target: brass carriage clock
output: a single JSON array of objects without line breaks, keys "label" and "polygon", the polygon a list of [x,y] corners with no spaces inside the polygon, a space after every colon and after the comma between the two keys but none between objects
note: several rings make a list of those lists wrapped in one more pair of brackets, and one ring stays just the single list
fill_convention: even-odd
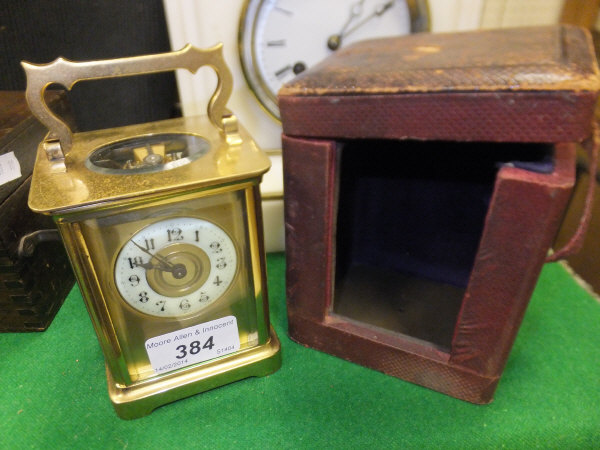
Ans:
[{"label": "brass carriage clock", "polygon": [[[222,44],[202,51],[189,45],[176,52],[119,59],[76,63],[59,58],[46,66],[23,63],[28,78],[27,99],[33,113],[51,130],[39,147],[28,204],[35,211],[52,215],[60,230],[106,360],[109,395],[120,418],[135,418],[149,413],[157,406],[243,378],[270,374],[280,367],[280,344],[269,322],[259,189],[260,178],[270,168],[269,160],[225,107],[232,89],[232,78],[222,56]],[[183,68],[195,73],[201,65],[209,65],[218,73],[218,85],[208,105],[208,116],[177,119],[76,134],[44,104],[44,91],[50,83],[59,83],[70,89],[77,81],[158,72]]]}]

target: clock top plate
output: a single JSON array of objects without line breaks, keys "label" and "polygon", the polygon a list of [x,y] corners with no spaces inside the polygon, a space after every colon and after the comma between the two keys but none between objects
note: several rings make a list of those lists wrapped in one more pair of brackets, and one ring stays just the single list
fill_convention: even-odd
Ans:
[{"label": "clock top plate", "polygon": [[[90,208],[158,196],[168,195],[253,180],[257,183],[270,166],[270,161],[267,155],[261,151],[243,128],[239,128],[241,144],[231,146],[205,116],[181,118],[90,132],[78,133],[74,135],[72,150],[66,156],[66,172],[54,172],[43,148],[39,148],[30,191],[29,207],[37,212],[52,214],[62,214]],[[197,136],[207,144],[201,155],[188,163],[165,170],[151,171],[100,171],[90,169],[89,156],[95,151],[125,140],[151,138],[159,134]]]}]

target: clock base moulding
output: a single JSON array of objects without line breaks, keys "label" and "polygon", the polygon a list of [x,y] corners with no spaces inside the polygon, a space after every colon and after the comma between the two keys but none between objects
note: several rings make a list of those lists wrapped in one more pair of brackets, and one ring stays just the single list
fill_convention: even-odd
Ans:
[{"label": "clock base moulding", "polygon": [[123,419],[133,419],[142,417],[149,414],[158,407],[227,384],[247,378],[265,376],[276,372],[281,366],[280,340],[272,329],[267,344],[240,352],[191,369],[162,378],[159,383],[140,383],[125,387],[115,382],[111,375],[111,371],[107,367],[107,380],[109,397],[118,416]]}]

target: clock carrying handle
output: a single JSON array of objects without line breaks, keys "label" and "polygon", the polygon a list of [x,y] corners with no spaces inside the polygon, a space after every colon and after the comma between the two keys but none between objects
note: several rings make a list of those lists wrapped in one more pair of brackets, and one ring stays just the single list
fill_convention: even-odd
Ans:
[{"label": "clock carrying handle", "polygon": [[70,90],[77,81],[139,75],[184,69],[194,73],[201,67],[207,65],[212,67],[217,74],[218,80],[217,86],[207,106],[207,113],[211,123],[223,133],[238,130],[230,130],[237,122],[231,120],[231,113],[225,108],[232,91],[233,77],[224,60],[222,50],[224,44],[220,43],[208,49],[200,49],[188,44],[180,50],[166,53],[86,62],[75,62],[60,58],[50,63],[40,65],[22,62],[27,78],[26,99],[32,112],[50,131],[50,139],[58,139],[61,148],[54,148],[54,154],[49,153],[49,158],[63,157],[72,148],[72,132],[68,125],[51,111],[44,99],[45,90],[50,84],[58,83]]}]

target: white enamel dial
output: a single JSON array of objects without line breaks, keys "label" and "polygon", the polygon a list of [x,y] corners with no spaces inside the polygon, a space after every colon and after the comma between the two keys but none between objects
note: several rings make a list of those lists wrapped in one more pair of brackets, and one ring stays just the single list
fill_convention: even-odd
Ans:
[{"label": "white enamel dial", "polygon": [[281,85],[326,57],[341,47],[363,39],[408,34],[411,30],[411,13],[407,0],[249,0],[241,23],[241,58],[247,80],[260,101],[277,118],[279,114],[276,103],[276,94]]},{"label": "white enamel dial", "polygon": [[215,224],[202,219],[186,217],[177,217],[156,222],[140,230],[123,246],[115,261],[114,278],[118,291],[127,303],[140,312],[159,317],[172,317],[189,316],[197,313],[220,298],[227,290],[233,281],[236,274],[237,264],[237,253],[233,242],[227,233]]}]

